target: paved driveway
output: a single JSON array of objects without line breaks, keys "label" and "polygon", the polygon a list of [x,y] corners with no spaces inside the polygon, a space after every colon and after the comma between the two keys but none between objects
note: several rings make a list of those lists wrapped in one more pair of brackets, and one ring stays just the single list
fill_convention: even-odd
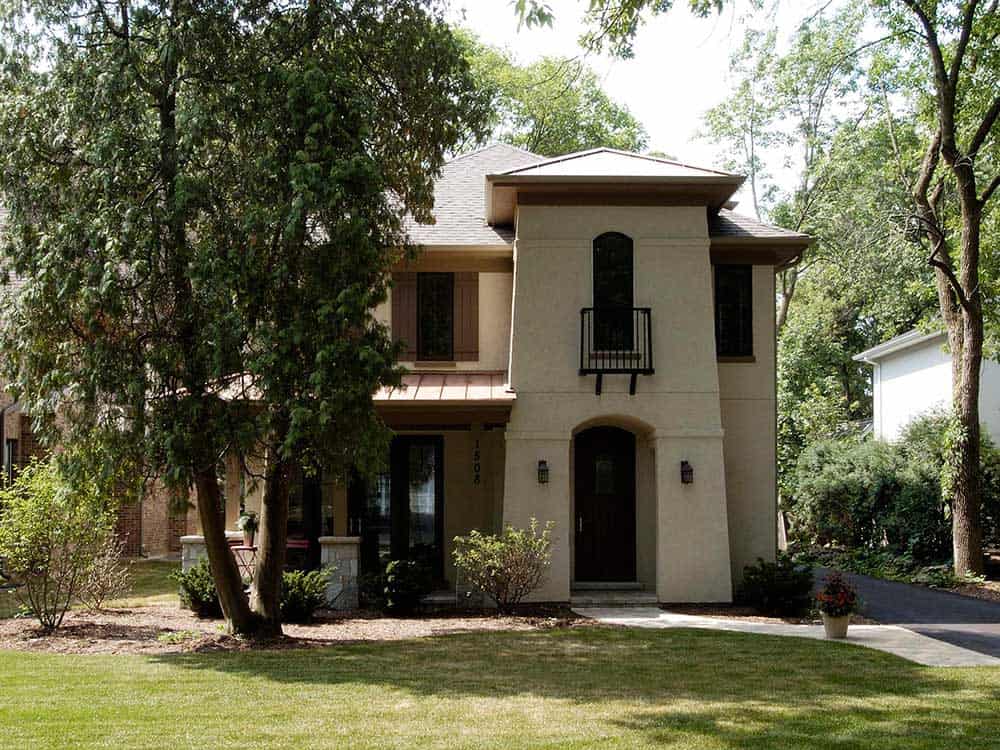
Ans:
[{"label": "paved driveway", "polygon": [[[921,586],[892,582],[855,574],[845,573],[845,577],[856,587],[863,601],[863,613],[882,623],[899,625],[918,633],[958,646],[1000,658],[1000,603],[975,599]],[[818,585],[829,571],[818,567],[815,572]]]}]

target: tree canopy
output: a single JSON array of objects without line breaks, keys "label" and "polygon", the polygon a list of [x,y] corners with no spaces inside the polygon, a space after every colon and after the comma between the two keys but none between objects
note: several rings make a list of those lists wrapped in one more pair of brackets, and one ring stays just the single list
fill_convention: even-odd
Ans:
[{"label": "tree canopy", "polygon": [[[238,633],[276,632],[290,478],[296,465],[343,474],[350,465],[369,466],[381,456],[387,436],[370,399],[377,387],[398,382],[394,345],[372,311],[386,296],[391,265],[407,251],[402,216],[430,217],[433,178],[449,152],[467,135],[483,133],[489,111],[449,26],[421,0],[271,2],[140,0],[118,2],[112,15],[102,0],[37,1],[2,6],[0,20],[8,45],[0,95],[0,199],[10,211],[2,249],[7,271],[23,280],[0,321],[5,373],[18,397],[51,439],[70,443],[85,434],[103,441],[107,461],[136,454],[147,470],[183,490],[193,486],[213,573],[227,619]],[[252,613],[222,530],[218,462],[227,454],[261,456],[267,465]]]},{"label": "tree canopy", "polygon": [[643,126],[625,107],[613,101],[603,89],[596,73],[581,60],[544,57],[530,64],[520,64],[506,51],[484,44],[467,32],[461,32],[468,59],[479,87],[491,97],[493,113],[489,138],[505,142],[545,156],[552,156],[604,146],[629,151],[642,151],[647,147],[648,137]]}]

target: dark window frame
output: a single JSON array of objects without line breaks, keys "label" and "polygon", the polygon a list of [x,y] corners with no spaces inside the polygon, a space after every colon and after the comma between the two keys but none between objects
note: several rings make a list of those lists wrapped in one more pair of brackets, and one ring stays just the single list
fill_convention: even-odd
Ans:
[{"label": "dark window frame", "polygon": [[18,456],[19,446],[19,441],[15,438],[5,438],[2,448],[2,456],[3,464],[2,469],[4,482],[9,483],[13,481],[16,477],[19,466]]},{"label": "dark window frame", "polygon": [[[455,289],[455,274],[450,272],[417,272],[417,338],[416,361],[454,361],[455,353],[455,337],[454,332],[455,322],[454,311]],[[447,320],[447,325],[441,325],[441,331],[447,339],[447,348],[430,350],[431,342],[427,341],[425,328],[432,314],[445,316]],[[446,300],[437,299],[437,292],[431,292],[431,284],[446,282],[441,288],[449,289]],[[430,309],[431,304],[438,304],[441,308],[435,312]],[[432,299],[432,294],[436,299]]]},{"label": "dark window frame", "polygon": [[[748,264],[718,264],[713,267],[714,318],[717,358],[752,358],[754,354],[753,327],[753,266]],[[738,287],[735,300],[730,293],[734,286]]]},{"label": "dark window frame", "polygon": [[[592,243],[592,289],[594,313],[594,349],[602,351],[612,350],[627,351],[634,349],[633,310],[635,303],[635,262],[634,242],[631,237],[621,232],[609,231],[596,236]],[[610,255],[615,252],[622,252],[622,258],[600,257],[606,253]],[[622,268],[611,268],[610,260],[620,260]],[[614,288],[616,284],[620,284],[619,288]],[[627,280],[627,285],[620,283]]]}]

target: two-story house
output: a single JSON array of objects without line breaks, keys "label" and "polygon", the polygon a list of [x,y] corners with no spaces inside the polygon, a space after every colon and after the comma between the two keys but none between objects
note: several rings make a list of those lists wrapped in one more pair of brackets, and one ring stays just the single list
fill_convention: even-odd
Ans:
[{"label": "two-story house", "polygon": [[[376,312],[405,346],[406,389],[376,394],[377,409],[395,432],[385,475],[344,488],[322,480],[306,481],[293,500],[289,533],[322,550],[323,560],[339,560],[345,587],[357,569],[373,569],[379,558],[422,557],[433,566],[442,585],[454,585],[453,538],[470,530],[497,531],[505,524],[554,523],[552,567],[537,600],[565,602],[596,588],[638,591],[661,602],[727,602],[744,566],[760,558],[773,559],[776,547],[775,269],[793,261],[809,245],[809,237],[761,224],[726,209],[743,177],[603,148],[549,159],[509,146],[496,145],[450,160],[435,186],[435,225],[410,225],[410,237],[424,248],[416,261],[396,268],[390,302]],[[260,502],[234,464],[230,469],[228,516]]]}]

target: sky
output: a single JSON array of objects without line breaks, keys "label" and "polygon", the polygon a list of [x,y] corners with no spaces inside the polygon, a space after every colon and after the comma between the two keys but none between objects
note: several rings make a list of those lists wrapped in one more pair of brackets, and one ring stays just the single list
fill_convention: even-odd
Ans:
[{"label": "sky", "polygon": [[[634,45],[635,57],[626,61],[591,54],[585,58],[602,79],[606,92],[619,103],[624,105],[642,122],[650,136],[649,149],[666,153],[688,163],[709,168],[721,162],[718,146],[697,137],[702,128],[703,113],[723,100],[730,86],[729,59],[741,42],[749,6],[746,0],[739,0],[720,15],[703,19],[692,16],[684,0],[677,0],[673,10],[651,19],[640,30]],[[517,19],[509,0],[452,0],[452,19],[476,33],[485,42],[511,50],[521,63],[528,63],[544,55],[572,57],[584,54],[577,41],[584,28],[583,15],[586,0],[547,0],[555,14],[553,28],[517,30]],[[824,0],[787,0],[776,3],[777,9],[757,17],[756,24],[776,23],[784,40],[800,21],[828,3]],[[779,164],[769,165],[779,185],[790,188],[795,173]],[[737,197],[746,208],[749,198],[743,190]]]}]

